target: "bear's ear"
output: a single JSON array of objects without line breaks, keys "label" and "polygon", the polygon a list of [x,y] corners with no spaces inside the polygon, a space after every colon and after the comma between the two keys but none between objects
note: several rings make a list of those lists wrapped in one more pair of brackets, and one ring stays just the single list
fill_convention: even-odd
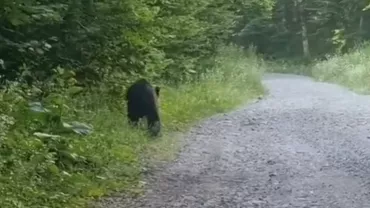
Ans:
[{"label": "bear's ear", "polygon": [[160,87],[159,86],[155,86],[155,90],[157,97],[159,97],[160,91]]}]

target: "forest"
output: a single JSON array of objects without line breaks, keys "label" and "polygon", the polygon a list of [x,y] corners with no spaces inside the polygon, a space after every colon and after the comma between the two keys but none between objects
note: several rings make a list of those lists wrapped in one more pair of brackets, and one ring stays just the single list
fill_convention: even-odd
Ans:
[{"label": "forest", "polygon": [[[319,80],[337,83],[362,93],[370,93],[370,46],[366,43],[370,38],[370,6],[368,0],[207,0],[67,0],[5,0],[0,3],[0,208],[58,207],[83,207],[89,201],[117,191],[138,195],[142,190],[141,178],[147,167],[157,162],[170,160],[176,151],[178,142],[174,132],[185,132],[195,121],[217,113],[221,113],[265,94],[262,79],[263,72],[278,72],[304,74]],[[141,129],[132,129],[127,125],[124,99],[126,88],[139,78],[144,78],[161,87],[160,111],[163,122],[164,136],[157,140],[149,139]]]}]

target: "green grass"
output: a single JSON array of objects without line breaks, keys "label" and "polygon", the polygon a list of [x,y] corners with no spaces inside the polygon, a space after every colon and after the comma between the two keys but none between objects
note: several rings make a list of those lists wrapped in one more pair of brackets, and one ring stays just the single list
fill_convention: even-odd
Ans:
[{"label": "green grass", "polygon": [[246,55],[240,50],[230,46],[221,49],[219,54],[215,59],[217,66],[208,73],[195,82],[183,84],[175,88],[170,86],[162,85],[160,101],[160,111],[164,127],[164,136],[160,139],[154,140],[148,139],[143,131],[131,129],[127,126],[123,108],[118,110],[109,108],[106,99],[102,99],[101,94],[92,94],[75,103],[83,103],[84,108],[78,107],[78,120],[92,124],[94,128],[94,133],[85,137],[73,136],[67,136],[68,148],[75,153],[94,160],[97,164],[95,168],[83,168],[68,170],[63,170],[56,168],[51,159],[47,149],[40,140],[31,136],[27,137],[14,130],[8,135],[0,135],[4,144],[13,147],[8,156],[0,160],[0,168],[4,170],[7,161],[12,161],[12,168],[0,174],[0,208],[63,207],[84,207],[88,201],[116,191],[121,191],[131,194],[138,194],[142,192],[141,180],[143,167],[162,161],[170,161],[178,150],[180,138],[175,132],[184,132],[195,122],[212,114],[226,112],[265,93],[261,83],[261,76],[265,66],[252,52]]},{"label": "green grass", "polygon": [[370,92],[370,45],[365,45],[360,47],[347,54],[341,55],[337,55],[330,57],[325,61],[318,62],[312,66],[312,76],[316,79],[320,81],[324,81],[339,84],[359,93],[369,94]]}]

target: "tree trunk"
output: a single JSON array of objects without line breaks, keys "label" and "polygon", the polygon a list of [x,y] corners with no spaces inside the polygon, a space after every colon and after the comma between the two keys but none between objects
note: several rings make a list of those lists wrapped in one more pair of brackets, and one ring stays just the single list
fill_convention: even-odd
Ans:
[{"label": "tree trunk", "polygon": [[303,55],[305,59],[310,59],[310,53],[309,46],[308,35],[307,28],[304,16],[304,12],[302,0],[298,0],[298,7],[299,19],[301,28],[302,44],[303,51]]},{"label": "tree trunk", "polygon": [[363,32],[363,18],[364,20],[363,16],[363,12],[360,17],[359,26],[359,36],[361,40],[362,38],[363,33],[362,35]]}]

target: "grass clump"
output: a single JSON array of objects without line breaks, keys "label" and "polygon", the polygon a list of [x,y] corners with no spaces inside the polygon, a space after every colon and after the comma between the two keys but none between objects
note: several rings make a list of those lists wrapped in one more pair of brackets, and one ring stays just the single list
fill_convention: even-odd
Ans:
[{"label": "grass clump", "polygon": [[335,55],[330,57],[326,60],[317,63],[312,66],[312,76],[316,79],[320,81],[325,81],[334,83],[342,85],[346,87],[359,93],[363,93],[367,94],[370,93],[370,67],[369,69],[370,61],[370,45],[368,44],[363,46],[355,49],[347,54],[341,55]]},{"label": "grass clump", "polygon": [[[244,102],[263,94],[264,90],[261,83],[261,77],[264,65],[252,52],[246,55],[241,50],[232,46],[224,46],[215,58],[216,65],[206,73],[194,80],[175,87],[163,84],[160,99],[160,111],[164,127],[164,138],[150,141],[143,131],[132,129],[127,125],[123,100],[119,102],[121,107],[112,108],[110,101],[118,98],[105,98],[102,93],[91,93],[72,99],[59,91],[53,98],[53,102],[45,105],[45,109],[39,106],[37,112],[30,112],[27,102],[16,93],[16,87],[13,94],[1,92],[0,119],[0,140],[1,153],[0,158],[0,207],[4,208],[43,207],[83,207],[88,200],[108,194],[112,191],[122,190],[131,193],[136,193],[141,191],[140,182],[145,163],[171,159],[177,147],[177,139],[170,133],[182,130],[186,130],[193,122],[210,115],[227,111]],[[90,124],[93,128],[86,125],[74,126],[71,131],[66,131],[66,125],[60,125],[64,122],[71,124],[76,120]],[[44,136],[35,136],[34,132],[42,132]],[[55,112],[52,117],[50,112]]]}]

